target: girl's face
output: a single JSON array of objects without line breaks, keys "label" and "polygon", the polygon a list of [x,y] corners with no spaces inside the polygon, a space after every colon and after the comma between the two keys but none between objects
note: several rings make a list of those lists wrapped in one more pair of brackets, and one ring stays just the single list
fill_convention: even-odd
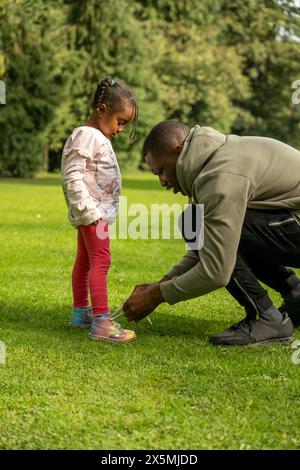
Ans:
[{"label": "girl's face", "polygon": [[98,126],[104,135],[109,139],[111,139],[123,131],[126,125],[132,120],[134,113],[134,108],[132,103],[126,102],[125,103],[122,110],[118,111],[112,111],[106,104],[102,104],[96,109],[97,113],[96,117]]}]

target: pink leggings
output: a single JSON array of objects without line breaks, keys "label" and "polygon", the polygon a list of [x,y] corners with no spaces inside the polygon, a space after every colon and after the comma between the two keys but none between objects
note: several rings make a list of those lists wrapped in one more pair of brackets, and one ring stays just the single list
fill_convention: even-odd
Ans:
[{"label": "pink leggings", "polygon": [[[90,225],[88,226],[78,226],[78,239],[77,254],[72,274],[72,280],[74,307],[86,307],[88,304],[88,294],[90,289],[91,301],[94,315],[106,313],[109,313],[107,290],[107,274],[111,264],[110,247],[110,243],[108,233],[105,239],[98,238],[96,231],[97,225]],[[108,224],[101,222],[98,225],[102,223],[102,230],[107,231]]]}]

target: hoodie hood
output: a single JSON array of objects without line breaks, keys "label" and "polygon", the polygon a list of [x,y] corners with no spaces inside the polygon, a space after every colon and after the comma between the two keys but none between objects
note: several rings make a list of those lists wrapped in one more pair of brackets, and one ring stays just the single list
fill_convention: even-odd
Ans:
[{"label": "hoodie hood", "polygon": [[210,127],[204,127],[197,125],[191,129],[186,139],[182,150],[178,158],[176,166],[176,172],[179,184],[182,190],[185,195],[191,196],[191,189],[195,180],[210,158],[226,141],[226,135],[223,134]]}]

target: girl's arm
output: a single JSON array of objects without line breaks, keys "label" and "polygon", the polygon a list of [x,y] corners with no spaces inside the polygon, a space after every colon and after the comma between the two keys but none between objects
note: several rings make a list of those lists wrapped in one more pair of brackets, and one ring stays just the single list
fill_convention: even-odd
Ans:
[{"label": "girl's arm", "polygon": [[96,201],[91,197],[84,181],[84,177],[86,170],[86,157],[82,156],[74,150],[63,157],[62,172],[62,183],[66,199],[76,219],[80,218],[82,225],[89,225],[97,221],[102,218],[103,214]]}]

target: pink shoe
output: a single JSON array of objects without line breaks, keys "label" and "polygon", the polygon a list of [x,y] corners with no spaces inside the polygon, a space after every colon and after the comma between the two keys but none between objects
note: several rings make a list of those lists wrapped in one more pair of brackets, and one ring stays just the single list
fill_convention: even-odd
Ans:
[{"label": "pink shoe", "polygon": [[111,314],[107,314],[106,316],[94,316],[92,320],[91,330],[89,336],[94,340],[103,340],[115,342],[128,342],[133,341],[137,339],[136,334],[131,330],[122,329],[120,325],[112,320]]}]

